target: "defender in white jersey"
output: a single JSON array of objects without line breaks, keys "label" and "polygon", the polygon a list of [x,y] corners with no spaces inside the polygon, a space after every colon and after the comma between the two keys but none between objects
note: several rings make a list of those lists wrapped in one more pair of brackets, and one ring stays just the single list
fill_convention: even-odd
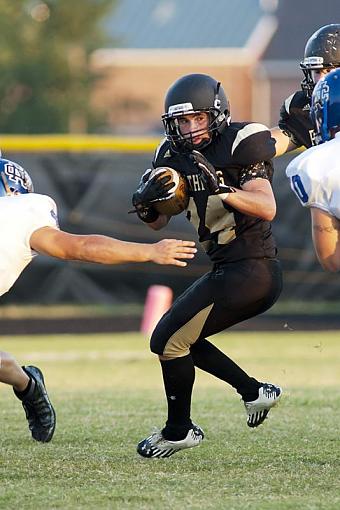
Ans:
[{"label": "defender in white jersey", "polygon": [[[185,259],[193,259],[195,251],[194,242],[168,239],[152,244],[146,244],[126,242],[100,235],[76,235],[59,230],[56,204],[50,197],[33,193],[33,185],[29,175],[18,163],[0,158],[0,217],[11,220],[0,222],[0,296],[10,289],[26,266],[30,263],[33,257],[39,253],[66,260],[75,260],[109,264],[152,261],[159,264],[169,264],[186,267]],[[54,433],[56,421],[55,412],[47,394],[42,373],[39,368],[32,366],[21,367],[9,353],[0,351],[0,382],[12,385],[15,394],[22,402],[33,439],[42,442],[50,441]]]},{"label": "defender in white jersey", "polygon": [[309,208],[311,213],[313,243],[319,262],[326,271],[340,271],[340,243],[339,239],[340,223],[340,162],[339,158],[340,150],[340,69],[336,69],[320,80],[314,90],[312,98],[311,118],[314,125],[318,145],[309,149],[291,161],[287,168],[286,173],[291,183],[291,187],[303,206]]}]

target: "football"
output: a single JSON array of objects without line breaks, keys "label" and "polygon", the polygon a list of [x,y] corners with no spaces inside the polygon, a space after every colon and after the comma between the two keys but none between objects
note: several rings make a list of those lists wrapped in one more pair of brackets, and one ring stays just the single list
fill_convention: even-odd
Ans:
[{"label": "football", "polygon": [[177,215],[184,211],[187,207],[189,202],[189,198],[188,185],[186,180],[177,170],[167,167],[158,167],[152,171],[149,178],[159,174],[159,178],[168,175],[171,177],[171,181],[175,183],[175,186],[170,191],[173,195],[170,199],[155,201],[153,204],[154,208],[161,214],[172,216]]}]

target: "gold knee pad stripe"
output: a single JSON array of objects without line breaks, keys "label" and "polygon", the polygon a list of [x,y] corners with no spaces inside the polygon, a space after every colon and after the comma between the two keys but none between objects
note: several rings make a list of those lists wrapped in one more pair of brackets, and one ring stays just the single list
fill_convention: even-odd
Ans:
[{"label": "gold knee pad stripe", "polygon": [[213,303],[201,310],[171,336],[166,344],[163,355],[171,359],[185,356],[189,354],[190,346],[196,342],[202,330],[206,320],[213,306]]}]

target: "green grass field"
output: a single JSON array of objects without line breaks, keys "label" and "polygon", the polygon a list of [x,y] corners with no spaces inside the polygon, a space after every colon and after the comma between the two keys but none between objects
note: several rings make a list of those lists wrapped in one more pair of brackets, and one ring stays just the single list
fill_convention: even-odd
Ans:
[{"label": "green grass field", "polygon": [[296,509],[335,510],[340,508],[340,332],[316,332],[300,333],[287,331],[282,333],[229,333],[215,337],[216,343],[251,374],[260,379],[281,384],[285,391],[281,404],[273,410],[264,425],[254,430],[247,428],[244,409],[233,389],[197,370],[192,417],[205,430],[206,438],[199,448],[183,451],[168,459],[150,460],[139,458],[135,452],[136,443],[148,434],[153,426],[162,426],[165,418],[165,405],[158,361],[149,353],[147,340],[137,334],[4,338],[0,349],[12,352],[22,364],[35,364],[43,369],[48,390],[57,411],[57,428],[52,443],[42,445],[30,439],[22,408],[9,387],[1,385],[0,428],[0,508],[8,510],[73,509],[172,509],[236,509],[241,510]]}]

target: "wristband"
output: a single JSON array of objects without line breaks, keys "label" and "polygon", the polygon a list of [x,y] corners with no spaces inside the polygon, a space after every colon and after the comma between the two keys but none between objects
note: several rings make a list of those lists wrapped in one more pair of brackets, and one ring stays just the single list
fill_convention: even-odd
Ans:
[{"label": "wristband", "polygon": [[217,195],[222,201],[226,201],[225,200],[229,195],[231,193],[220,193]]},{"label": "wristband", "polygon": [[236,191],[236,189],[230,186],[229,186],[224,185],[220,187],[220,191],[222,188],[222,190],[224,189],[227,191],[219,193],[216,195],[219,196],[223,202],[229,195],[229,194],[237,192]]},{"label": "wristband", "polygon": [[150,207],[138,208],[136,209],[138,217],[144,222],[147,223],[152,223],[158,219],[159,215],[159,214],[151,205]]}]

